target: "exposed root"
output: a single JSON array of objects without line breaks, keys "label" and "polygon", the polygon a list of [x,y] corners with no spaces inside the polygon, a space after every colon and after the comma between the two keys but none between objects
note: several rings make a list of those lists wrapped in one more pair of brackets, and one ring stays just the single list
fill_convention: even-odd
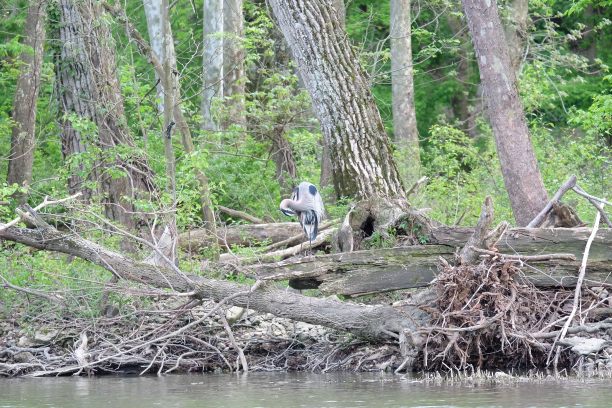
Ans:
[{"label": "exposed root", "polygon": [[[521,283],[519,265],[516,261],[496,258],[483,261],[477,266],[464,265],[453,267],[447,264],[443,265],[435,284],[437,295],[435,306],[425,310],[432,315],[432,325],[420,332],[425,335],[425,344],[418,363],[426,370],[440,370],[477,368],[482,369],[545,367],[556,336],[572,309],[573,292],[568,290],[539,290],[533,286]],[[597,305],[609,300],[607,293],[603,299],[594,293],[586,293],[581,297],[579,310],[583,311],[575,320],[584,322],[589,320],[588,312]],[[568,343],[561,353],[559,367],[571,367],[580,359],[579,350]],[[588,354],[596,355],[607,344],[605,340],[598,349],[589,350]],[[604,333],[607,326],[607,321],[597,323]],[[601,329],[596,335],[602,336]]]}]

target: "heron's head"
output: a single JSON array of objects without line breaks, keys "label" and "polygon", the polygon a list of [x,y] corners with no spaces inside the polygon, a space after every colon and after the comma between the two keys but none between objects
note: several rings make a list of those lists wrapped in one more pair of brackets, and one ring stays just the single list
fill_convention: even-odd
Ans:
[{"label": "heron's head", "polygon": [[280,207],[280,211],[283,212],[284,215],[289,216],[295,216],[296,214],[294,210],[290,207],[292,202],[293,201],[289,199],[285,199],[283,200],[282,200],[279,207]]}]

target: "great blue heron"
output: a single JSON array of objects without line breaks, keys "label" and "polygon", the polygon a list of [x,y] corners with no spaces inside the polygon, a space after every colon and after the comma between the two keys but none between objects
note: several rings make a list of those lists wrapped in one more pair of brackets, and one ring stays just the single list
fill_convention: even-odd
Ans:
[{"label": "great blue heron", "polygon": [[286,216],[297,216],[306,236],[311,244],[317,235],[319,226],[325,215],[324,206],[321,196],[316,188],[312,183],[306,182],[301,182],[298,186],[294,188],[291,199],[285,199],[280,202],[280,209]]}]

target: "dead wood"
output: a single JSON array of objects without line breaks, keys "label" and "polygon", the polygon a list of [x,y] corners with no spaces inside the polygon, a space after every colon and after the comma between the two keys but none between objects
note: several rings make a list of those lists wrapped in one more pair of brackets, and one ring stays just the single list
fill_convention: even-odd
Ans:
[{"label": "dead wood", "polygon": [[479,219],[473,233],[463,247],[458,257],[458,263],[463,265],[472,264],[478,260],[479,254],[472,248],[478,248],[489,249],[485,241],[489,233],[494,216],[493,203],[491,197],[487,196],[484,201]]},{"label": "dead wood", "polygon": [[266,222],[261,219],[244,212],[232,209],[219,205],[216,207],[222,212],[232,217],[244,220],[250,222],[254,224],[263,224]]},{"label": "dead wood", "polygon": [[611,222],[603,208],[603,205],[607,203],[607,201],[593,196],[587,193],[581,188],[577,185],[573,186],[573,191],[580,195],[584,197],[597,209],[601,216],[601,217],[608,226],[608,227],[612,228],[612,222]]},{"label": "dead wood", "polygon": [[[121,278],[159,288],[167,288],[180,292],[193,292],[194,298],[207,298],[218,302],[238,293],[245,293],[249,286],[225,281],[220,281],[183,273],[175,267],[156,266],[134,260],[122,254],[110,250],[77,235],[63,233],[44,222],[40,216],[34,212],[24,214],[36,228],[30,229],[10,227],[0,231],[0,238],[16,242],[36,248],[69,254],[91,262],[108,270]],[[309,323],[318,324],[372,338],[386,338],[398,335],[402,329],[412,330],[427,317],[415,307],[400,310],[387,306],[367,306],[327,299],[310,298],[270,287],[267,287],[232,298],[231,304]]]},{"label": "dead wood", "polygon": [[216,242],[221,248],[225,248],[235,246],[255,246],[270,242],[274,243],[287,240],[297,236],[303,236],[303,231],[299,223],[295,222],[286,222],[282,223],[252,224],[246,224],[232,225],[218,228],[218,236],[215,241],[207,230],[203,229],[195,229],[179,234],[179,246],[183,251],[195,253],[210,246],[211,244]]},{"label": "dead wood", "polygon": [[565,193],[576,185],[576,176],[572,175],[558,190],[553,197],[540,212],[526,227],[529,228],[534,228],[539,226],[544,220],[547,214],[551,210],[553,203],[558,202]]},{"label": "dead wood", "polygon": [[[427,286],[436,276],[440,258],[452,263],[457,248],[465,246],[474,229],[468,228],[437,227],[432,231],[432,241],[444,244],[368,250],[313,256],[299,259],[249,266],[250,270],[262,279],[290,279],[290,286],[301,289],[318,287],[323,293],[350,296]],[[491,251],[500,259],[516,262],[521,266],[520,282],[529,282],[538,287],[575,287],[580,263],[574,260],[581,258],[587,241],[592,230],[588,228],[568,229],[561,228],[543,229],[509,228],[498,243],[496,234],[490,233],[485,236],[486,246],[494,244],[496,251]],[[599,229],[591,246],[585,286],[597,286],[604,284],[612,284],[612,229]]]}]

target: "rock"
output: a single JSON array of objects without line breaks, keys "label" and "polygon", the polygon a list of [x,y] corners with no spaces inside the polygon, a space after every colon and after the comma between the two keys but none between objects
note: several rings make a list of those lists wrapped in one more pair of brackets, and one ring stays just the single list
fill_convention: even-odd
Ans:
[{"label": "rock", "polygon": [[26,351],[25,352],[21,352],[17,353],[13,356],[13,360],[17,363],[27,363],[33,360],[35,356],[31,353]]},{"label": "rock", "polygon": [[53,330],[44,330],[36,331],[34,335],[34,342],[38,344],[48,344],[59,334],[59,330],[55,330],[51,329]]},{"label": "rock", "polygon": [[233,306],[227,310],[225,316],[229,324],[232,324],[236,322],[241,319],[247,309],[241,307]]},{"label": "rock", "polygon": [[20,337],[17,344],[18,347],[31,347],[36,345],[28,336],[24,335]]},{"label": "rock", "polygon": [[603,339],[595,338],[572,337],[566,339],[569,343],[574,344],[571,350],[575,353],[586,356],[587,355],[598,353],[599,351],[607,345],[607,341]]}]

